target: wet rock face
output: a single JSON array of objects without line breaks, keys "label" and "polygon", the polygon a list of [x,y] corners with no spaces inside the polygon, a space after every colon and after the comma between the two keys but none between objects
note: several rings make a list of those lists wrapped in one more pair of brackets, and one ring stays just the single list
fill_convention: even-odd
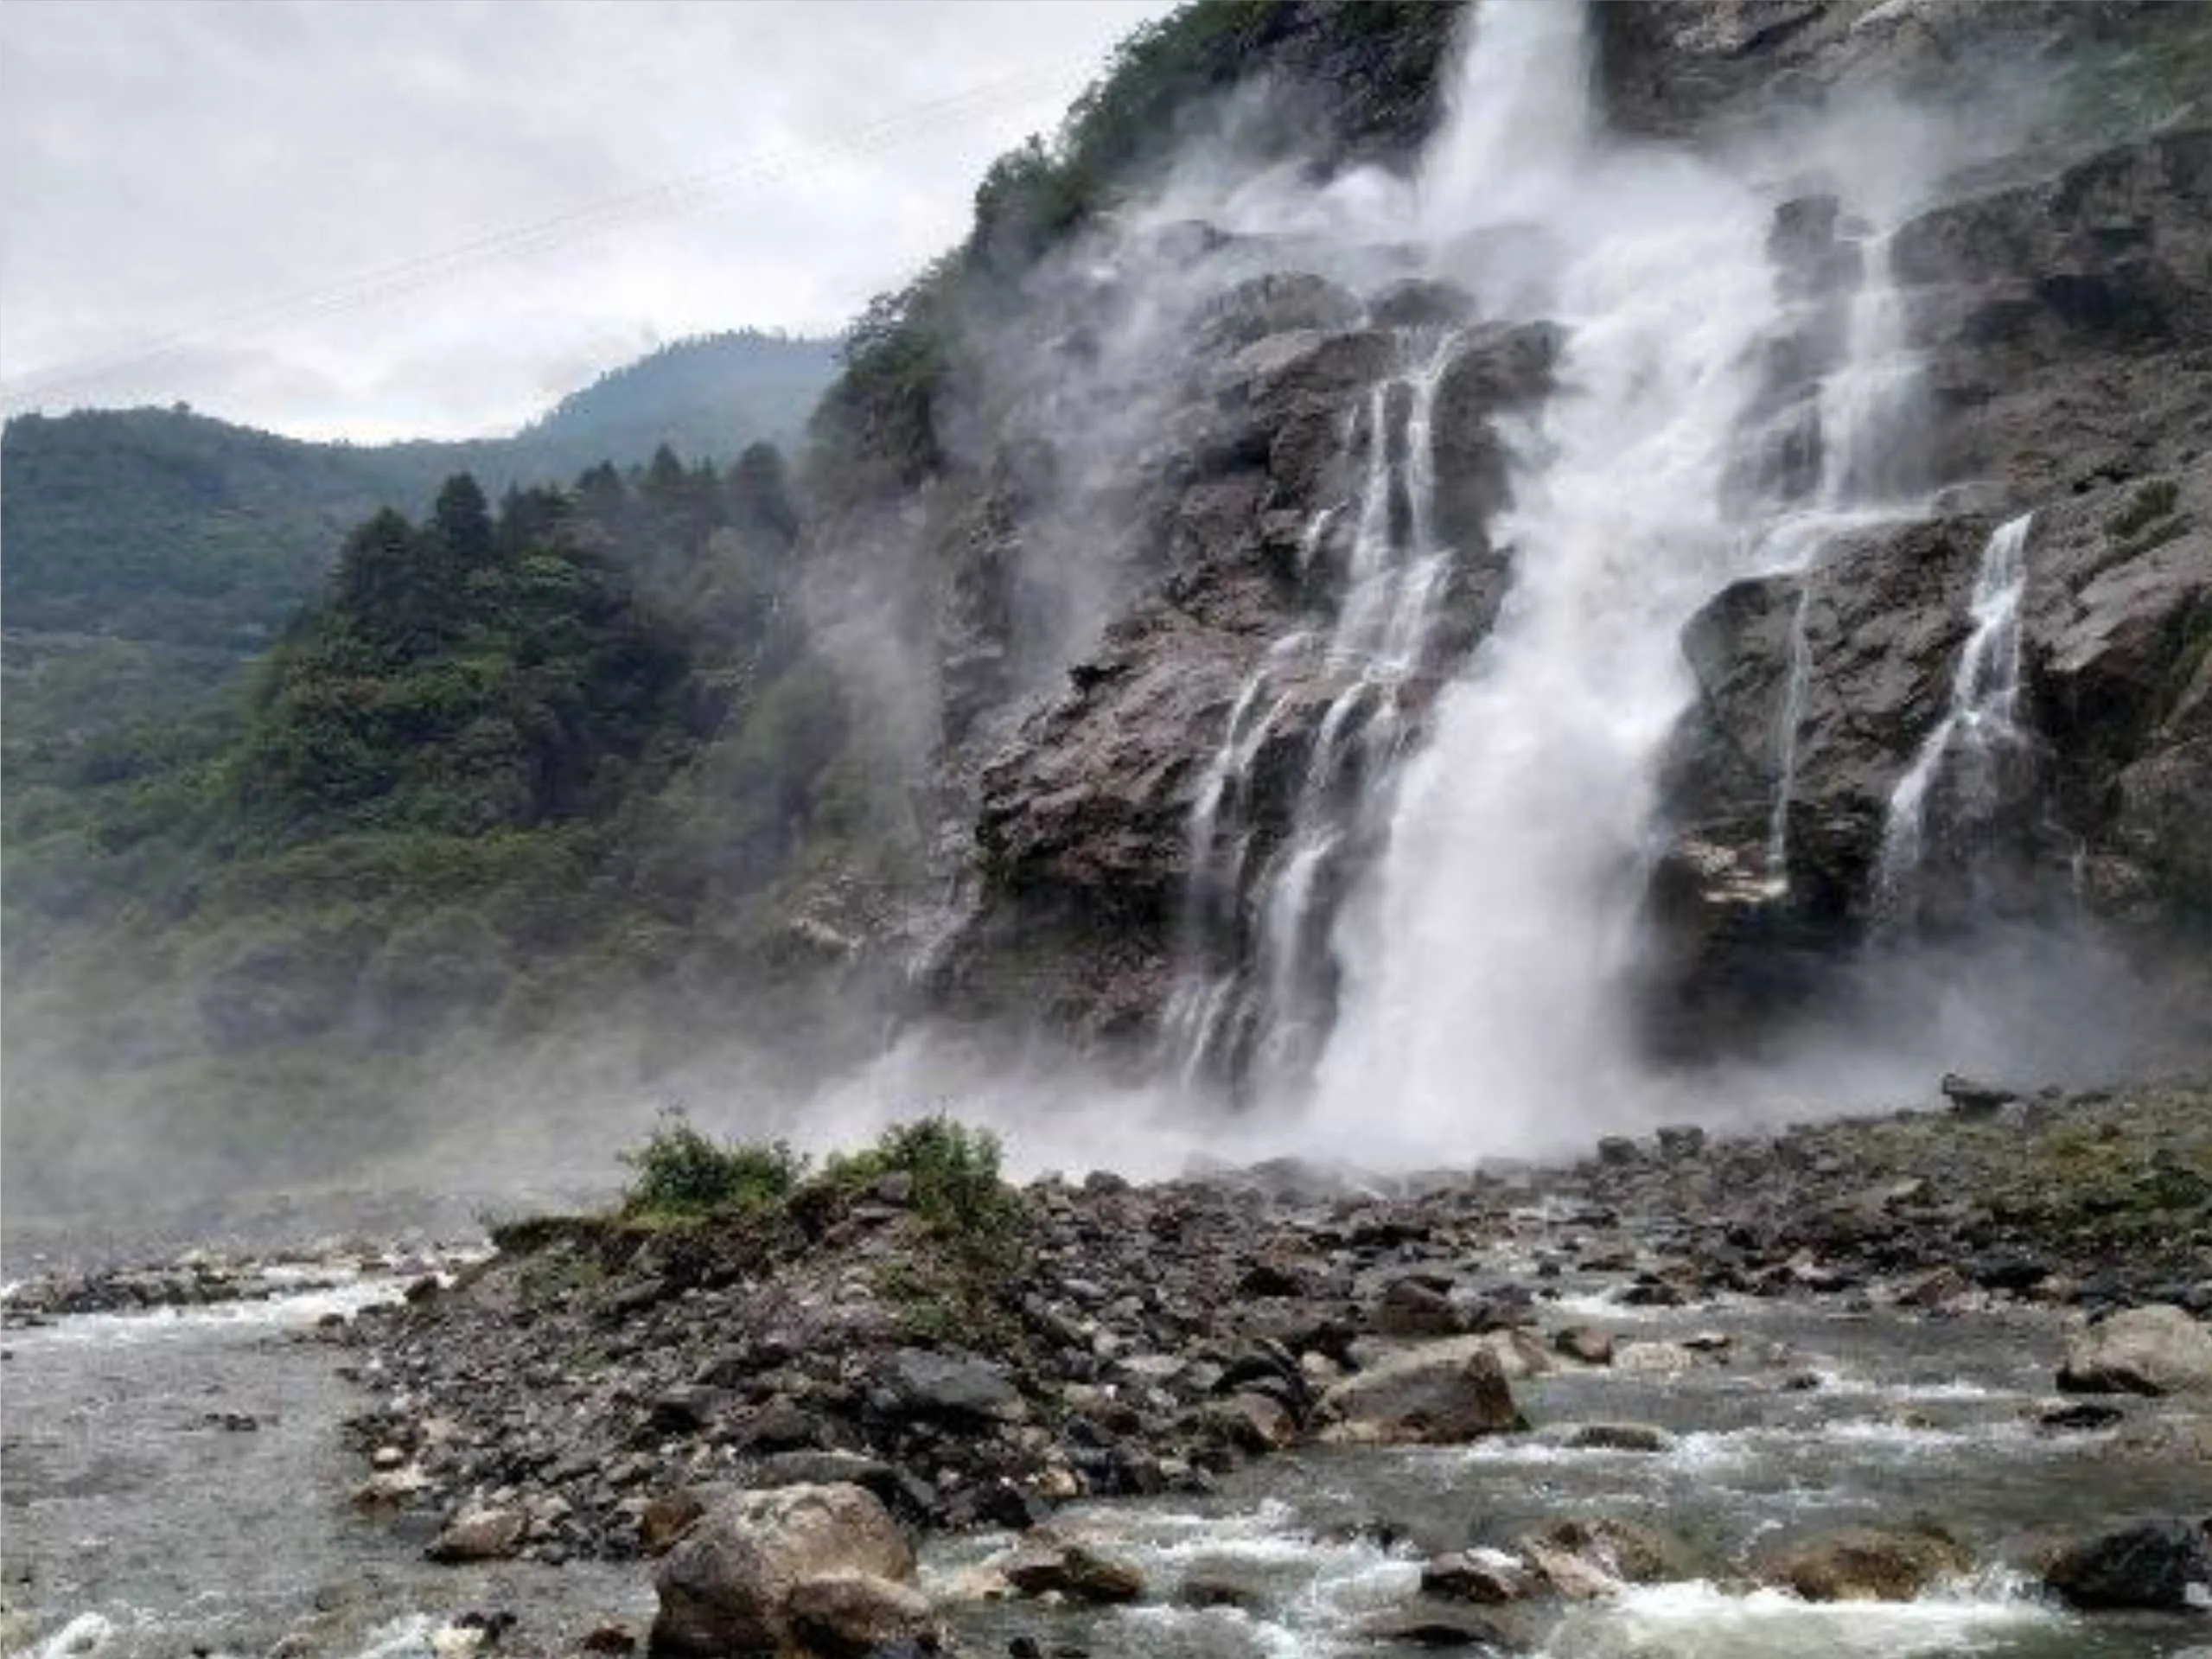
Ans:
[{"label": "wet rock face", "polygon": [[[1883,4],[1877,0],[1603,0],[1593,10],[1597,84],[1613,125],[1636,133],[1684,137],[1750,124],[1789,110],[1819,109],[1878,88],[1941,100],[1986,90],[1995,76],[2026,67],[2048,81],[2054,61],[2107,96],[2081,98],[2081,124],[2094,134],[2099,121],[2124,112],[2142,79],[2145,95],[2158,85],[2158,69],[2125,57],[2126,48],[2189,40],[2202,25],[2189,5],[2093,6],[2057,0],[1970,0],[1939,4]],[[2125,88],[2097,89],[2094,80],[2116,71]]]},{"label": "wet rock face", "polygon": [[[1981,509],[1851,537],[1823,551],[1806,575],[1743,582],[1716,597],[1686,629],[1682,648],[1699,688],[1662,768],[1662,815],[1674,836],[1652,880],[1649,912],[1659,945],[1649,1029],[1673,1052],[1707,1055],[1833,989],[1833,965],[1861,941],[1883,902],[1877,871],[1889,801],[1946,706],[1971,622],[1967,607],[1980,554],[1998,518],[2031,510],[2021,615],[2024,739],[1996,757],[1987,799],[1967,819],[1939,788],[1930,801],[1918,921],[1941,930],[1992,914],[2031,916],[2079,895],[2145,948],[2191,923],[2212,892],[2212,680],[2204,643],[2212,632],[2212,132],[2180,132],[2104,152],[2053,177],[1936,208],[1898,230],[1891,256],[1926,369],[1926,428],[1916,446],[1931,479],[1978,478]],[[1773,239],[1779,284],[1812,292],[1839,256],[1830,214],[1818,197],[1785,206]],[[1814,348],[1797,340],[1771,395],[1782,425]],[[1787,758],[1786,862],[1771,857]]]},{"label": "wet rock face", "polygon": [[[1438,284],[1399,284],[1376,299],[1404,327],[1319,326],[1369,315],[1352,296],[1311,276],[1273,275],[1241,284],[1199,314],[1189,401],[1168,421],[1182,457],[1157,510],[1157,585],[1107,627],[1099,648],[1069,671],[1070,689],[1036,715],[981,770],[976,834],[981,900],[936,967],[934,988],[943,1005],[973,1015],[1019,1010],[1093,1045],[1134,1044],[1149,1035],[1170,989],[1176,911],[1191,875],[1191,810],[1239,692],[1269,648],[1301,625],[1323,633],[1342,594],[1344,546],[1316,518],[1354,488],[1346,444],[1406,443],[1405,401],[1385,405],[1382,431],[1367,431],[1371,388],[1442,338],[1433,320],[1464,309],[1464,297]],[[1439,534],[1457,553],[1441,597],[1433,676],[1445,674],[1489,629],[1506,590],[1508,572],[1484,528],[1507,499],[1506,460],[1494,420],[1545,396],[1561,341],[1559,330],[1542,324],[1467,328],[1441,376],[1433,420]],[[1280,705],[1253,766],[1252,798],[1242,804],[1256,867],[1288,827],[1320,725],[1350,672],[1317,651],[1285,666],[1269,692]],[[1438,683],[1432,676],[1399,692],[1415,718]]]}]

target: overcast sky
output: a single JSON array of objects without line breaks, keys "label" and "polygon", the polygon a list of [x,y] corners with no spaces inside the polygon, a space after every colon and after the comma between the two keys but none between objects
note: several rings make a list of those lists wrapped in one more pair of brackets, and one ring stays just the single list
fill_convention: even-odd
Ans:
[{"label": "overcast sky", "polygon": [[828,332],[964,233],[975,184],[991,157],[1032,131],[1049,132],[1121,35],[1171,9],[1170,0],[0,0],[0,404],[10,410],[188,401],[204,412],[304,436],[459,436],[508,430],[596,373],[683,335],[745,325]]}]

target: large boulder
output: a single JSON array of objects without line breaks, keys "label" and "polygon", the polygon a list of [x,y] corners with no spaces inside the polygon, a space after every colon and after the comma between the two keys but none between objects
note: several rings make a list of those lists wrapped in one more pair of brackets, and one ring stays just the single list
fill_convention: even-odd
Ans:
[{"label": "large boulder", "polygon": [[1761,1576],[1811,1602],[1912,1600],[1942,1579],[1970,1571],[1973,1559],[1958,1541],[1939,1529],[1853,1528],[1794,1544],[1769,1559]]},{"label": "large boulder", "polygon": [[1556,1593],[1571,1599],[1592,1599],[1610,1594],[1624,1584],[1648,1584],[1696,1577],[1697,1566],[1680,1541],[1643,1524],[1608,1516],[1559,1521],[1519,1541],[1518,1550]]},{"label": "large boulder", "polygon": [[[877,1498],[856,1485],[796,1486],[727,1495],[695,1522],[661,1562],[653,1577],[660,1607],[652,1630],[651,1651],[676,1659],[720,1659],[730,1653],[781,1653],[795,1643],[792,1600],[799,1586],[837,1575],[862,1575],[896,1586],[913,1583],[915,1563],[911,1546]],[[821,1613],[826,1592],[800,1605]]]},{"label": "large boulder", "polygon": [[1458,1444],[1495,1433],[1521,1431],[1529,1426],[1514,1402],[1503,1369],[1493,1349],[1480,1337],[1425,1344],[1382,1360],[1371,1368],[1330,1387],[1319,1401],[1318,1416],[1326,1426],[1323,1438],[1335,1441],[1368,1444]]},{"label": "large boulder", "polygon": [[518,1554],[528,1533],[529,1518],[520,1509],[474,1506],[457,1513],[427,1547],[426,1554],[431,1560],[456,1564],[504,1559]]},{"label": "large boulder", "polygon": [[971,1426],[1016,1423],[1028,1416],[1028,1403],[1002,1369],[977,1356],[905,1348],[892,1354],[878,1370],[877,1381],[893,1410],[900,1415]]},{"label": "large boulder", "polygon": [[791,1640],[806,1654],[825,1659],[864,1659],[908,1648],[935,1652],[943,1640],[928,1598],[915,1587],[864,1573],[838,1572],[802,1580],[793,1587],[783,1605]]},{"label": "large boulder", "polygon": [[1139,1601],[1146,1588],[1142,1573],[1132,1566],[1099,1553],[1079,1542],[1064,1542],[1045,1533],[1027,1538],[1015,1550],[994,1564],[1015,1591],[1026,1598],[1056,1594],[1073,1600],[1097,1604],[1119,1604]]},{"label": "large boulder", "polygon": [[2071,1343],[2056,1381],[2061,1390],[2072,1393],[2162,1394],[2212,1392],[2212,1330],[2177,1306],[2153,1305],[2120,1311],[2079,1333]]},{"label": "large boulder", "polygon": [[2100,1535],[2064,1550],[2046,1569],[2045,1582],[2055,1592],[2074,1605],[2092,1610],[2134,1609],[2179,1611],[2212,1607],[2212,1539],[2206,1522],[2172,1519],[2147,1522]]}]

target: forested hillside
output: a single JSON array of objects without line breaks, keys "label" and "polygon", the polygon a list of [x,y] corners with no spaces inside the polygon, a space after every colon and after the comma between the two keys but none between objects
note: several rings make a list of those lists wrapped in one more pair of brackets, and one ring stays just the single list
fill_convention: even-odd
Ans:
[{"label": "forested hillside", "polygon": [[664,444],[687,461],[725,465],[749,442],[784,442],[797,431],[835,367],[832,342],[734,332],[673,344],[580,390],[511,438],[368,446],[298,441],[176,409],[90,410],[57,418],[26,415],[10,421],[0,441],[0,597],[9,630],[91,634],[201,649],[259,649],[314,587],[346,528],[386,504],[420,513],[444,477],[468,469],[490,491],[564,482],[602,460],[637,465]]},{"label": "forested hillside", "polygon": [[779,452],[762,443],[725,469],[684,466],[668,450],[628,475],[602,463],[567,489],[511,490],[495,509],[471,475],[449,478],[421,521],[383,507],[344,537],[334,568],[239,690],[187,718],[154,717],[78,744],[11,747],[5,871],[10,1157],[59,1184],[100,1146],[99,1126],[129,1123],[168,1171],[320,1167],[418,1127],[427,1084],[494,1051],[525,1054],[592,1015],[615,1017],[648,1050],[655,1030],[729,1035],[755,1017],[803,1048],[807,1011],[775,995],[806,983],[778,903],[793,883],[831,866],[864,881],[902,856],[896,809],[870,788],[864,743],[794,603],[796,519]]}]

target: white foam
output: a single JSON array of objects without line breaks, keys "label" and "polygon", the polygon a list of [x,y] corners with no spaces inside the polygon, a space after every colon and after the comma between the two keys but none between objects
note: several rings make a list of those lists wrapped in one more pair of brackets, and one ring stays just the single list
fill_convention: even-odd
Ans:
[{"label": "white foam", "polygon": [[106,1312],[67,1316],[49,1325],[31,1327],[11,1334],[11,1341],[60,1344],[120,1344],[183,1338],[219,1331],[274,1330],[309,1327],[331,1314],[350,1317],[367,1307],[396,1302],[404,1295],[405,1282],[394,1279],[360,1279],[297,1293],[193,1306],[170,1306],[130,1312]]},{"label": "white foam", "polygon": [[2026,1629],[2062,1627],[2065,1617],[2028,1594],[2024,1579],[1993,1573],[1955,1583],[1913,1602],[1809,1604],[1779,1590],[1732,1593],[1703,1580],[1631,1588],[1607,1603],[1571,1612],[1545,1649],[1545,1659],[1767,1659],[1782,1653],[1805,1659],[1956,1659]]},{"label": "white foam", "polygon": [[98,1612],[85,1612],[73,1617],[35,1649],[36,1659],[81,1659],[82,1656],[97,1655],[110,1644],[118,1631],[114,1621]]}]

